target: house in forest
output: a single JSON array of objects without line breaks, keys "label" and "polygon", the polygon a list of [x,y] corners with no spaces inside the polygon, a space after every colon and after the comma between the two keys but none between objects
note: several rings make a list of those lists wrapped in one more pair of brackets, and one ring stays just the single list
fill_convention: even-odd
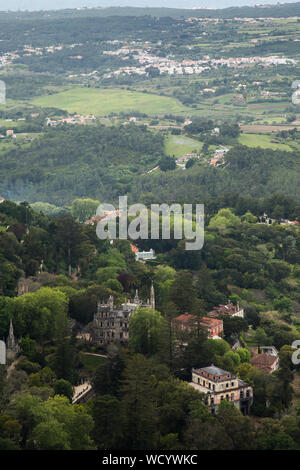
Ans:
[{"label": "house in forest", "polygon": [[129,319],[131,314],[139,307],[150,308],[155,309],[155,294],[153,285],[152,283],[150,291],[150,297],[145,303],[140,299],[137,291],[132,302],[125,301],[122,305],[115,305],[113,297],[111,295],[107,302],[98,302],[97,306],[97,310],[94,315],[93,321],[86,326],[86,331],[81,332],[81,336],[89,337],[89,342],[98,345],[106,345],[112,342],[118,341],[122,344],[127,345],[129,341]]},{"label": "house in forest", "polygon": [[225,305],[221,305],[221,304],[213,309],[209,312],[208,312],[207,316],[212,317],[218,318],[219,316],[224,315],[230,317],[237,317],[244,318],[244,309],[240,307],[240,304],[235,305],[229,300],[227,304]]},{"label": "house in forest", "polygon": [[209,407],[213,415],[223,400],[226,400],[236,406],[244,415],[248,415],[253,401],[253,389],[249,384],[241,380],[235,375],[230,372],[217,367],[212,364],[211,366],[196,369],[192,369],[192,381],[189,383],[192,387],[205,395],[205,402]]},{"label": "house in forest", "polygon": [[251,365],[259,369],[264,373],[269,374],[273,372],[279,368],[279,357],[278,352],[274,346],[261,346],[257,348],[251,348],[251,359],[250,361]]},{"label": "house in forest", "polygon": [[203,317],[199,320],[197,316],[186,313],[180,315],[172,320],[172,325],[173,329],[178,336],[181,333],[191,333],[197,329],[198,325],[202,328],[206,330],[208,338],[219,339],[223,332],[223,321],[220,319],[205,317]]}]

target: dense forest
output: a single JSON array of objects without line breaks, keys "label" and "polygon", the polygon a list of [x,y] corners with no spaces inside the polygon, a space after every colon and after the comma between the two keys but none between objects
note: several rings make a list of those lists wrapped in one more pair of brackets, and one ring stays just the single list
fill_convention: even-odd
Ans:
[{"label": "dense forest", "polygon": [[[0,339],[6,341],[6,362],[0,365],[0,450],[87,450],[106,451],[300,450],[300,367],[295,360],[295,341],[300,341],[300,111],[298,93],[300,3],[282,5],[213,9],[117,8],[22,12],[0,12],[0,79],[6,85],[6,102],[0,104]],[[161,237],[165,217],[159,216],[159,238],[151,239],[152,204],[189,204],[204,204],[204,245],[200,250],[186,251],[186,239],[177,238],[174,227],[183,219],[170,218],[170,237]],[[145,234],[138,239],[98,238],[99,203],[112,203],[118,210],[119,196],[128,196],[128,204],[144,203],[150,224]],[[238,403],[233,394],[221,396],[218,408],[210,405],[211,387],[207,395],[191,385],[193,369],[215,366],[238,382]],[[253,361],[264,347],[276,354],[273,370]],[[246,411],[240,404],[245,386],[252,390]],[[115,220],[118,235],[120,212],[111,211],[104,220]],[[217,334],[206,325],[208,319],[223,326]],[[126,221],[139,231],[141,225],[130,216]],[[183,317],[186,327],[178,328],[178,318]]]},{"label": "dense forest", "polygon": [[34,141],[28,146],[17,147],[1,154],[2,180],[1,192],[8,198],[18,200],[26,200],[32,202],[43,201],[61,205],[69,203],[76,197],[90,196],[108,202],[114,197],[126,193],[136,176],[156,166],[158,161],[164,153],[162,136],[158,134],[153,134],[144,127],[139,127],[132,125],[117,127],[108,127],[100,126],[60,126],[59,129],[47,128],[44,136]]},{"label": "dense forest", "polygon": [[77,197],[89,196],[107,203],[117,199],[119,195],[128,194],[132,202],[143,201],[148,204],[156,202],[186,202],[186,186],[189,185],[189,202],[203,203],[224,193],[232,192],[254,197],[264,197],[279,192],[300,200],[299,187],[299,153],[249,147],[235,145],[226,156],[226,162],[223,168],[215,168],[204,162],[185,171],[162,171],[147,175],[145,173],[158,164],[164,155],[164,136],[159,133],[153,133],[145,127],[132,125],[116,127],[94,126],[61,126],[55,129],[47,128],[45,134],[25,147],[17,145],[12,149],[0,154],[1,195],[10,199],[48,202],[61,206],[68,204]]},{"label": "dense forest", "polygon": [[152,175],[151,178],[143,176],[138,179],[132,191],[133,199],[141,197],[152,202],[158,202],[162,200],[173,201],[184,201],[187,184],[189,188],[189,199],[195,202],[205,201],[224,193],[232,192],[250,196],[258,196],[262,197],[279,191],[298,199],[300,195],[298,191],[299,185],[299,153],[284,152],[258,148],[252,149],[242,146],[237,146],[229,152],[226,157],[227,166],[221,169],[207,166],[194,167],[183,172],[171,172]]},{"label": "dense forest", "polygon": [[[171,239],[153,263],[141,264],[135,260],[128,241],[99,241],[93,226],[81,224],[78,220],[82,211],[74,204],[73,217],[69,214],[51,217],[35,212],[25,202],[19,205],[5,200],[0,207],[1,223],[0,240],[1,272],[0,335],[6,337],[11,319],[21,348],[16,362],[7,379],[5,366],[1,366],[0,391],[0,449],[24,449],[119,449],[214,450],[299,449],[299,407],[292,402],[293,393],[292,382],[296,370],[291,361],[292,341],[300,337],[299,321],[295,314],[300,304],[299,277],[299,257],[300,239],[298,230],[279,225],[257,224],[257,218],[248,211],[237,215],[236,209],[211,207],[207,210],[206,241],[203,251],[186,253],[182,241]],[[76,337],[78,332],[92,320],[98,300],[112,295],[118,304],[138,289],[141,296],[146,297],[152,281],[156,292],[156,310],[139,309],[132,317],[129,348],[120,348],[117,343],[108,347],[87,347]],[[200,394],[187,385],[192,367],[200,367],[213,363],[230,371],[253,385],[255,390],[251,421],[225,400],[214,417],[210,414]],[[224,338],[218,340],[207,339],[204,329],[191,333],[186,344],[179,349],[170,328],[170,321],[180,313],[190,311],[200,318],[211,308],[228,300],[242,305],[246,313],[245,319],[224,318]],[[273,344],[280,352],[280,368],[274,374],[266,375],[250,364],[249,341],[253,344]],[[84,405],[71,405],[72,389],[87,373],[92,381],[95,395]],[[86,359],[91,352],[106,353],[108,357],[91,369],[87,369]],[[29,291],[17,297],[17,286],[27,276]],[[274,204],[274,200],[251,201],[265,208]],[[230,349],[238,336],[244,345],[234,352]],[[294,204],[278,194],[277,203]]]}]

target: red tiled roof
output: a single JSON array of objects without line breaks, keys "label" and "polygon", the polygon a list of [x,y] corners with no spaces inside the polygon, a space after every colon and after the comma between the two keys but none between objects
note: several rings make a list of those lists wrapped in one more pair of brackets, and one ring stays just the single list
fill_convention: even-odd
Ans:
[{"label": "red tiled roof", "polygon": [[[215,318],[203,317],[200,320],[200,324],[209,328],[212,328],[217,326],[223,324],[223,321]],[[195,315],[187,314],[182,314],[175,318],[173,321],[177,323],[191,323],[194,319],[196,322],[197,318]]]},{"label": "red tiled roof", "polygon": [[174,321],[180,323],[187,323],[193,320],[194,319],[196,319],[196,316],[189,314],[181,314],[172,321]]},{"label": "red tiled roof", "polygon": [[268,373],[272,372],[272,367],[276,362],[278,359],[278,357],[268,354],[254,354],[250,361],[252,365]]},{"label": "red tiled roof", "polygon": [[132,252],[134,253],[138,253],[139,251],[138,247],[133,244],[130,244]]},{"label": "red tiled roof", "polygon": [[215,318],[203,317],[201,323],[204,324],[209,327],[215,327],[219,325],[223,324],[223,321]]}]

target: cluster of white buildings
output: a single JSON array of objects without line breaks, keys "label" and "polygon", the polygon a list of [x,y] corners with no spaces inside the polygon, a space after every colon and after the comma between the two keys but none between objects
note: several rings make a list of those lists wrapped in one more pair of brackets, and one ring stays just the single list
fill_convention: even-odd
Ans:
[{"label": "cluster of white buildings", "polygon": [[236,57],[213,59],[207,56],[200,60],[186,60],[180,61],[176,60],[171,57],[161,57],[153,55],[148,47],[147,50],[127,47],[123,47],[114,51],[104,51],[104,54],[118,56],[122,57],[123,61],[133,58],[140,64],[136,66],[127,66],[121,67],[117,70],[105,74],[103,78],[111,78],[112,76],[137,74],[140,75],[147,75],[149,72],[148,67],[157,68],[160,74],[178,75],[189,74],[201,74],[203,71],[224,66],[232,68],[238,68],[250,65],[276,66],[281,65],[296,65],[297,62],[293,59],[280,56],[275,56],[263,57],[259,56],[247,57]]},{"label": "cluster of white buildings", "polygon": [[93,115],[89,115],[85,116],[79,115],[76,114],[71,116],[63,117],[59,119],[53,120],[49,118],[46,119],[46,125],[51,127],[55,127],[61,124],[69,124],[73,125],[75,124],[79,124],[83,125],[90,121],[95,121],[96,117]]},{"label": "cluster of white buildings", "polygon": [[199,61],[195,61],[187,60],[179,62],[171,58],[161,57],[155,56],[150,53],[149,50],[137,49],[130,49],[125,47],[114,51],[104,51],[104,54],[122,56],[123,60],[129,60],[129,54],[133,54],[134,59],[140,64],[136,66],[126,66],[112,72],[105,74],[103,78],[109,78],[115,75],[127,74],[129,75],[133,74],[144,75],[148,75],[148,67],[153,67],[158,69],[159,73],[163,74],[163,73],[171,75],[176,74],[199,74],[210,67],[204,67],[199,65]]},{"label": "cluster of white buildings", "polygon": [[23,51],[25,52],[21,55],[27,56],[38,55],[42,55],[45,53],[53,53],[58,52],[64,49],[64,48],[68,49],[72,49],[76,47],[84,45],[81,43],[75,43],[73,44],[66,44],[68,45],[63,44],[46,46],[47,47],[33,47],[29,45],[24,45]]},{"label": "cluster of white buildings", "polygon": [[18,58],[19,58],[19,55],[17,53],[13,52],[8,52],[0,56],[0,67],[3,67],[12,64],[12,62]]}]

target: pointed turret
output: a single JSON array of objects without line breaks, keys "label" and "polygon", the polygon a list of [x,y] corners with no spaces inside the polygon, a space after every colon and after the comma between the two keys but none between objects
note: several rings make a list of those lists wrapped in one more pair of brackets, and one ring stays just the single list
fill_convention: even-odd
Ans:
[{"label": "pointed turret", "polygon": [[12,351],[15,353],[17,353],[19,349],[18,344],[15,338],[14,333],[13,327],[12,320],[10,320],[9,334],[7,340],[7,349]]},{"label": "pointed turret", "polygon": [[151,283],[150,296],[150,304],[151,308],[155,309],[155,293],[154,289],[153,282]]},{"label": "pointed turret", "polygon": [[108,300],[108,304],[111,309],[113,308],[114,304],[114,300],[112,295],[110,295]]}]

